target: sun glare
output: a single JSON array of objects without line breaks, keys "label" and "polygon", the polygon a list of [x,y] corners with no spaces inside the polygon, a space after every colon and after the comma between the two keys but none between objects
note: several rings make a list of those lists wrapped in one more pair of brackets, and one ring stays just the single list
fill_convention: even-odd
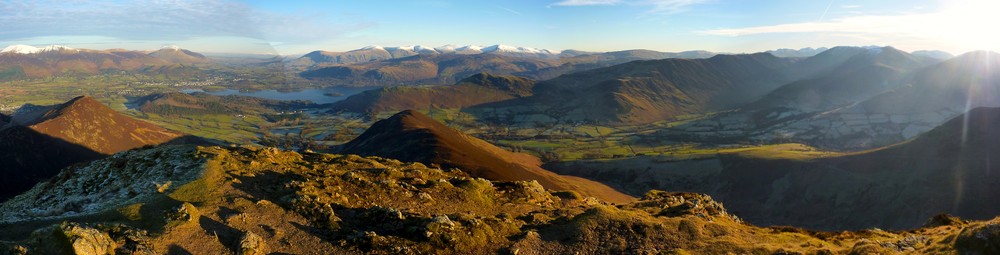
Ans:
[{"label": "sun glare", "polygon": [[1000,16],[995,11],[1000,9],[1000,1],[990,0],[969,0],[965,1],[949,1],[949,3],[941,13],[940,17],[924,21],[937,28],[940,33],[939,38],[959,47],[974,50],[1000,50],[1000,35],[995,29],[1000,22]]}]

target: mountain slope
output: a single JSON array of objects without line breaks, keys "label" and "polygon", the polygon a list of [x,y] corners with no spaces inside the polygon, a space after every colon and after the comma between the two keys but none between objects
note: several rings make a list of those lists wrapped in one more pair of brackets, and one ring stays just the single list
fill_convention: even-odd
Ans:
[{"label": "mountain slope", "polygon": [[574,73],[537,83],[534,96],[524,100],[509,102],[506,106],[514,107],[527,104],[541,105],[551,111],[564,113],[556,119],[571,121],[593,121],[605,123],[648,123],[672,118],[680,115],[702,113],[746,102],[773,89],[792,78],[783,71],[793,64],[794,60],[778,58],[766,53],[747,55],[719,55],[706,59],[669,59],[631,62],[619,65]]},{"label": "mountain slope", "polygon": [[839,150],[870,149],[900,142],[915,135],[911,126],[918,118],[881,112],[868,112],[856,106],[886,92],[903,88],[912,83],[922,70],[937,63],[938,60],[911,55],[891,47],[873,48],[837,47],[810,58],[804,59],[791,70],[801,73],[811,73],[807,77],[784,85],[753,102],[739,107],[733,110],[683,124],[661,132],[668,137],[696,137],[706,142],[749,141],[768,143],[792,141],[818,147]]},{"label": "mountain slope", "polygon": [[814,229],[833,230],[877,228],[886,229],[911,229],[921,226],[927,218],[940,213],[947,213],[966,218],[984,220],[1000,215],[1000,206],[993,201],[1000,192],[1000,180],[996,176],[1000,168],[995,163],[1000,157],[1000,131],[996,128],[1000,123],[1000,108],[977,108],[907,142],[881,149],[838,156],[806,159],[774,159],[781,156],[773,153],[764,154],[744,153],[723,154],[716,158],[679,162],[666,162],[652,158],[546,166],[559,173],[576,175],[599,181],[633,194],[640,194],[648,189],[670,188],[679,191],[707,193],[727,205],[730,210],[750,222],[759,225],[789,225]]},{"label": "mountain slope", "polygon": [[773,107],[788,107],[804,111],[810,111],[823,110],[860,101],[896,86],[912,71],[918,68],[926,66],[928,61],[891,47],[885,47],[875,51],[867,50],[856,53],[828,73],[791,83],[775,90],[753,104],[750,108]]},{"label": "mountain slope", "polygon": [[1000,65],[1000,54],[993,52],[985,52],[981,51],[968,53],[926,68],[922,70],[913,78],[912,85],[904,87],[882,94],[863,103],[859,107],[867,111],[882,113],[904,113],[927,112],[943,109],[963,110],[979,107],[1000,107],[1000,70],[992,67]]},{"label": "mountain slope", "polygon": [[480,73],[464,79],[453,85],[403,87],[405,86],[389,87],[367,91],[334,103],[332,110],[365,113],[396,112],[408,109],[430,109],[434,108],[447,109],[465,108],[486,103],[498,102],[531,95],[535,81],[515,76]]},{"label": "mountain slope", "polygon": [[342,153],[384,157],[407,161],[439,165],[445,168],[460,168],[472,176],[501,181],[538,181],[542,186],[550,189],[575,191],[587,196],[594,196],[608,201],[621,203],[634,199],[602,184],[584,179],[558,175],[541,168],[539,159],[526,154],[509,152],[479,139],[461,133],[419,112],[408,110],[377,122],[357,138],[343,145],[338,151]]},{"label": "mountain slope", "polygon": [[[948,213],[967,218],[978,219],[988,219],[1000,214],[1000,207],[992,202],[995,194],[1000,194],[1000,180],[993,176],[1000,168],[990,162],[1000,161],[1000,134],[995,127],[1000,124],[1000,108],[976,108],[962,116],[956,117],[908,142],[875,151],[827,159],[801,164],[790,162],[768,162],[752,161],[741,163],[749,168],[733,169],[732,173],[750,170],[759,167],[788,171],[785,180],[793,185],[787,190],[808,196],[800,196],[787,193],[780,199],[770,199],[769,204],[787,206],[806,203],[815,204],[811,199],[822,196],[853,200],[855,205],[842,209],[832,208],[836,203],[804,210],[800,207],[794,210],[788,210],[791,217],[800,217],[810,214],[817,216],[833,211],[835,215],[867,215],[855,218],[829,217],[842,223],[856,226],[877,225],[892,228],[904,228],[915,227],[924,219],[938,213]],[[808,186],[801,182],[811,178],[820,178]],[[821,190],[827,191],[838,190],[822,195]],[[905,215],[898,214],[905,210]]]},{"label": "mountain slope", "polygon": [[149,123],[134,119],[114,111],[102,103],[90,97],[82,96],[73,99],[63,104],[39,113],[37,117],[29,121],[17,123],[42,133],[76,144],[82,145],[104,154],[111,154],[121,151],[141,147],[146,145],[163,143],[180,137],[182,134],[164,129]]},{"label": "mountain slope", "polygon": [[103,104],[89,97],[79,97],[62,104],[15,116],[12,120],[12,124],[0,129],[0,174],[6,178],[0,178],[0,200],[28,189],[39,181],[53,176],[62,168],[72,164],[96,159],[125,150],[187,139],[182,134],[164,129],[142,121],[136,120],[116,112]]}]

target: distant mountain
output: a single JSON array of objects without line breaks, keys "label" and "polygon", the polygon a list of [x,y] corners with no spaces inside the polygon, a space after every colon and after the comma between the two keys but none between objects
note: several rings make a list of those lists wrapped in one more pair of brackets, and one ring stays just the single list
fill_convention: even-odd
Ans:
[{"label": "distant mountain", "polygon": [[107,71],[124,71],[159,72],[165,68],[176,69],[178,64],[193,64],[210,62],[203,55],[179,48],[166,48],[150,53],[140,51],[118,50],[120,49],[104,50],[77,49],[61,46],[50,46],[39,48],[23,45],[13,45],[5,48],[0,54],[0,80],[23,78],[41,78],[59,75],[85,74],[89,75],[98,74]]},{"label": "distant mountain", "polygon": [[450,84],[480,72],[484,72],[501,75],[515,75],[532,78],[531,74],[544,69],[556,67],[560,64],[556,60],[513,57],[493,54],[474,54],[470,55],[456,54],[422,54],[409,57],[349,65],[325,67],[303,72],[299,75],[306,78],[320,80],[334,85],[357,86],[384,86],[409,85]]},{"label": "distant mountain", "polygon": [[891,47],[885,47],[875,51],[859,48],[849,53],[849,57],[836,67],[827,72],[814,77],[808,78],[785,85],[763,97],[750,107],[787,107],[803,111],[812,111],[823,110],[864,100],[876,94],[883,92],[896,86],[914,70],[928,65],[934,62],[924,58],[915,56]]},{"label": "distant mountain", "polygon": [[935,64],[940,60],[917,56],[889,47],[877,48],[837,47],[798,62],[791,72],[811,75],[782,86],[753,102],[707,118],[696,120],[662,131],[669,138],[686,137],[708,142],[745,142],[756,141],[770,143],[777,141],[794,141],[819,147],[837,149],[867,149],[889,145],[913,137],[907,129],[907,136],[900,135],[912,122],[908,116],[891,116],[884,113],[869,116],[866,112],[849,110],[879,94],[896,89],[909,83],[917,71]]},{"label": "distant mountain", "polygon": [[593,196],[609,201],[622,203],[634,199],[602,184],[584,179],[558,175],[541,168],[539,159],[528,154],[516,153],[504,150],[484,141],[459,132],[419,112],[408,110],[394,115],[387,119],[378,121],[357,138],[345,144],[339,149],[338,153],[385,157],[406,161],[437,165],[446,168],[460,168],[469,175],[499,181],[536,181],[546,188],[556,190],[571,190],[587,196]]},{"label": "distant mountain", "polygon": [[535,81],[521,77],[505,75],[494,75],[486,73],[480,73],[462,80],[453,85],[423,86],[406,86],[388,87],[366,91],[334,103],[332,109],[336,111],[346,111],[360,113],[396,112],[408,109],[451,109],[464,108],[489,103],[498,102],[531,95]]},{"label": "distant mountain", "polygon": [[[719,55],[706,59],[671,59],[639,61],[564,75],[554,79],[538,82],[533,97],[485,106],[476,113],[490,115],[490,108],[524,109],[530,111],[541,110],[548,114],[554,113],[553,118],[566,122],[587,121],[606,123],[648,123],[688,114],[701,113],[733,106],[763,94],[792,79],[785,71],[796,61],[792,59],[779,58],[766,53],[748,55]],[[534,105],[539,107],[518,107],[522,105]],[[483,116],[488,118],[497,116]]]},{"label": "distant mountain", "polygon": [[168,46],[156,51],[149,53],[149,55],[172,63],[186,64],[190,64],[203,63],[210,62],[210,59],[199,53],[194,52],[175,46]]},{"label": "distant mountain", "polygon": [[391,54],[383,48],[365,48],[346,52],[314,51],[304,55],[299,60],[305,65],[312,65],[318,63],[351,64],[358,63],[372,62],[371,61],[391,59],[393,58]]},{"label": "distant mountain", "polygon": [[0,169],[1,181],[0,199],[8,197],[33,186],[36,182],[55,175],[58,170],[71,164],[92,160],[122,151],[147,146],[188,139],[182,134],[164,129],[152,124],[130,118],[89,97],[78,97],[63,104],[41,108],[32,112],[13,116],[10,124],[0,130]]},{"label": "distant mountain", "polygon": [[763,136],[764,140],[774,137],[788,137],[826,147],[842,149],[868,149],[900,142],[909,139],[940,125],[949,119],[977,107],[1000,107],[1000,72],[991,66],[1000,65],[1000,54],[989,52],[972,52],[944,61],[912,70],[897,86],[859,101],[856,103],[791,122]]},{"label": "distant mountain", "polygon": [[816,48],[806,47],[808,48],[802,48],[797,50],[795,49],[782,48],[782,49],[773,50],[765,51],[778,57],[793,57],[800,58],[811,57],[816,55],[829,49],[824,47]]},{"label": "distant mountain", "polygon": [[61,51],[79,51],[79,50],[64,46],[58,45],[51,45],[44,47],[40,48],[28,45],[9,45],[0,51],[0,53],[5,53],[28,54],[35,54],[44,52]]},{"label": "distant mountain", "polygon": [[910,53],[913,54],[913,55],[927,57],[940,60],[946,60],[951,58],[955,56],[954,55],[950,53],[942,51],[936,50],[917,50],[919,51],[914,51]]},{"label": "distant mountain", "polygon": [[321,80],[339,85],[352,86],[366,86],[447,84],[480,72],[506,75],[511,74],[538,80],[550,79],[563,74],[614,65],[636,60],[643,60],[673,58],[707,58],[716,54],[704,51],[688,51],[675,53],[644,50],[633,50],[599,53],[570,50],[560,51],[499,45],[485,47],[473,46],[449,46],[433,48],[417,46],[399,47],[381,47],[373,46],[346,52],[335,52],[315,51],[291,62],[292,66],[302,69],[301,77]]},{"label": "distant mountain", "polygon": [[883,94],[864,102],[859,107],[868,111],[882,113],[913,113],[935,111],[940,109],[963,110],[978,107],[1000,107],[1000,70],[991,67],[1000,66],[1000,53],[980,51],[967,53],[921,70],[914,77],[909,85]]},{"label": "distant mountain", "polygon": [[418,45],[412,46],[389,47],[375,46],[370,46],[345,52],[313,51],[301,57],[298,64],[303,65],[326,64],[351,64],[408,57],[421,54],[463,54],[461,55],[490,53],[500,55],[518,57],[549,58],[556,58],[560,56],[560,51],[522,47],[509,46],[498,44],[490,46],[477,46],[473,45],[461,46],[447,45],[433,48]]}]

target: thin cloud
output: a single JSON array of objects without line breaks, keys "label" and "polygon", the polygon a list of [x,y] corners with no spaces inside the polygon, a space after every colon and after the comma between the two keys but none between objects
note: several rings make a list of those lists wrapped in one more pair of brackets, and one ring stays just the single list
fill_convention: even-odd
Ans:
[{"label": "thin cloud", "polygon": [[640,6],[652,7],[647,13],[658,13],[671,14],[687,10],[687,7],[708,2],[711,0],[627,0],[565,0],[549,5],[552,6],[604,6],[623,5]]},{"label": "thin cloud", "polygon": [[617,4],[621,2],[621,0],[565,0],[552,4],[552,6],[581,6],[602,5],[613,5]]},{"label": "thin cloud", "polygon": [[516,15],[523,16],[523,14],[517,11],[507,8],[500,6],[494,6],[496,7],[507,12],[511,13]]},{"label": "thin cloud", "polygon": [[829,21],[793,23],[739,28],[719,29],[700,31],[699,34],[726,36],[741,36],[782,33],[823,33],[827,32],[894,35],[917,35],[932,32],[932,35],[937,35],[947,29],[944,22],[939,22],[943,15],[935,14],[906,14],[908,15],[868,16],[856,16],[834,19]]},{"label": "thin cloud", "polygon": [[691,6],[692,6],[709,2],[709,0],[647,0],[643,1],[636,1],[636,5],[648,5],[653,6],[653,9],[648,12],[652,13],[662,13],[671,14],[680,12],[685,11]]},{"label": "thin cloud", "polygon": [[372,23],[357,19],[331,24],[321,15],[283,14],[259,10],[240,2],[207,0],[151,0],[129,1],[81,1],[69,3],[51,0],[44,1],[0,1],[0,40],[46,36],[106,36],[128,40],[183,40],[192,38],[225,36],[259,39],[314,40],[371,27]]},{"label": "thin cloud", "polygon": [[[696,33],[705,35],[728,36],[732,37],[771,34],[811,33],[819,35],[828,35],[878,38],[883,42],[897,44],[908,44],[917,42],[969,49],[995,49],[1000,43],[1000,35],[990,32],[994,30],[993,26],[1000,22],[1000,18],[991,11],[996,9],[973,4],[951,6],[947,9],[928,13],[909,13],[894,15],[861,15],[849,16],[823,21],[794,23],[760,26],[706,30]],[[1000,7],[1000,4],[994,4],[995,7]]]}]

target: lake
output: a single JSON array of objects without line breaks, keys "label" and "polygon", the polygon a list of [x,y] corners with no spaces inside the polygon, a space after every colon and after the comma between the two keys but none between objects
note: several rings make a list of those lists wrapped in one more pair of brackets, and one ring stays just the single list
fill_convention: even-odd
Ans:
[{"label": "lake", "polygon": [[[376,88],[370,87],[361,88],[349,87],[331,87],[333,88],[313,89],[306,89],[299,91],[294,91],[282,92],[275,90],[265,90],[250,92],[242,92],[238,90],[230,89],[219,91],[206,92],[200,89],[186,89],[181,91],[189,94],[197,92],[204,92],[213,95],[221,96],[232,95],[248,96],[278,100],[308,100],[318,104],[324,104],[331,103],[343,100],[350,96]],[[330,96],[331,94],[338,96]]]}]

